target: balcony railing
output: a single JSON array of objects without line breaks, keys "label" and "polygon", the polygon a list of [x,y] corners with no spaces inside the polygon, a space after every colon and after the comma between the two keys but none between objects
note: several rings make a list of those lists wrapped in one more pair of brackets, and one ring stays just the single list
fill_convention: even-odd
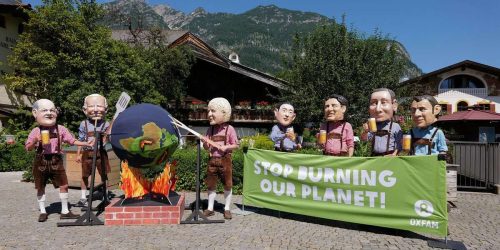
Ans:
[{"label": "balcony railing", "polygon": [[488,96],[487,89],[485,88],[455,88],[453,89],[439,89],[438,93],[442,96],[451,97],[458,97],[463,94],[467,94],[477,96],[484,97]]},{"label": "balcony railing", "polygon": [[[263,109],[233,109],[232,114],[231,121],[234,122],[257,123],[273,123],[275,118],[273,110]],[[186,114],[189,121],[204,121],[208,120],[207,115],[207,109],[183,109],[182,112]]]}]

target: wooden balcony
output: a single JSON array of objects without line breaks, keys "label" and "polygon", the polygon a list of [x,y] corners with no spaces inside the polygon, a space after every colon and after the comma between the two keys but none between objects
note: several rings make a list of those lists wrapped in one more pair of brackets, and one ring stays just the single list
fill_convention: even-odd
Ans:
[{"label": "wooden balcony", "polygon": [[[233,109],[232,114],[231,121],[237,123],[274,123],[275,119],[273,110],[259,109]],[[183,109],[182,113],[186,115],[188,121],[208,121],[207,116],[207,109]]]}]

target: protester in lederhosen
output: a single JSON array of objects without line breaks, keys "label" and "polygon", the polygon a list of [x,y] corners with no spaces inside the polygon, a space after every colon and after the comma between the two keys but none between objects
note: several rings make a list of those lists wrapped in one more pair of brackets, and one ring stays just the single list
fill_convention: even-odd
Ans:
[{"label": "protester in lederhosen", "polygon": [[71,145],[86,146],[90,146],[93,142],[83,142],[77,141],[69,131],[64,126],[56,124],[58,112],[52,101],[45,99],[40,99],[33,104],[32,112],[39,126],[35,128],[30,132],[24,147],[29,151],[36,148],[36,154],[33,166],[33,174],[36,190],[37,188],[37,200],[39,205],[40,213],[38,220],[40,222],[46,221],[48,217],[45,207],[45,187],[49,179],[52,180],[54,187],[60,190],[59,196],[61,200],[61,212],[60,219],[75,219],[79,217],[68,210],[68,182],[66,172],[63,165],[62,150],[62,144],[67,143]]},{"label": "protester in lederhosen", "polygon": [[293,106],[289,103],[283,103],[274,110],[275,117],[278,123],[272,127],[271,133],[269,137],[274,143],[274,147],[276,151],[291,152],[301,148],[301,144],[297,142],[297,137],[294,130],[292,123],[296,117],[296,114]]},{"label": "protester in lederhosen", "polygon": [[420,96],[414,97],[411,106],[411,111],[412,119],[416,127],[411,129],[411,140],[410,155],[423,155],[446,154],[448,149],[445,136],[442,130],[432,125],[436,122],[441,110],[441,107],[435,98],[429,95]]},{"label": "protester in lederhosen", "polygon": [[398,104],[395,94],[392,90],[385,88],[380,88],[373,91],[370,98],[369,109],[370,118],[375,118],[376,124],[376,132],[368,132],[368,124],[363,125],[365,132],[362,136],[362,138],[371,142],[372,148],[372,156],[396,156],[402,149],[402,137],[403,133],[399,124],[393,121],[394,114],[397,110]]},{"label": "protester in lederhosen", "polygon": [[203,140],[203,147],[209,151],[210,158],[207,167],[207,173],[206,182],[208,190],[208,208],[202,213],[206,216],[210,216],[214,215],[214,205],[216,194],[216,185],[219,179],[224,187],[224,195],[225,199],[224,216],[225,219],[231,219],[232,217],[230,210],[232,195],[232,163],[231,154],[233,150],[238,148],[238,141],[236,132],[233,126],[228,124],[231,116],[231,107],[228,101],[224,98],[219,97],[211,100],[208,104],[208,118],[210,125]]},{"label": "protester in lederhosen", "polygon": [[[108,107],[106,98],[98,94],[92,94],[84,98],[84,103],[83,110],[87,117],[87,119],[81,122],[79,129],[78,140],[83,141],[95,140],[94,129],[95,128],[97,133],[101,133],[103,136],[103,146],[106,142],[106,138],[104,134],[108,129],[110,125],[105,119],[106,112]],[[80,200],[77,204],[77,206],[87,206],[87,201],[89,178],[90,174],[91,176],[94,149],[93,146],[88,146],[84,147],[78,147],[77,156],[77,162],[81,162],[82,166],[81,195]],[[106,151],[97,150],[96,161],[96,168],[102,179],[101,161],[104,161],[106,169],[106,173],[110,173],[110,165]]]},{"label": "protester in lederhosen", "polygon": [[324,115],[326,122],[320,125],[320,133],[316,135],[319,140],[321,133],[326,133],[326,138],[325,142],[318,140],[318,144],[323,150],[323,155],[340,156],[352,156],[354,152],[354,133],[351,124],[345,121],[344,116],[347,109],[348,103],[347,99],[341,95],[333,94],[325,100],[324,107]]}]

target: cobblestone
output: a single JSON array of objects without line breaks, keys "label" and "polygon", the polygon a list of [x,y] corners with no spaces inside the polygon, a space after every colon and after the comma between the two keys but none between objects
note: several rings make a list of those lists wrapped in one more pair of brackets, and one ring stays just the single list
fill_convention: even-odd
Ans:
[{"label": "cobblestone", "polygon": [[[262,209],[252,214],[244,216],[233,214],[233,219],[224,223],[210,224],[158,225],[115,227],[98,226],[86,227],[58,227],[60,206],[57,189],[47,185],[47,210],[50,214],[47,222],[37,223],[38,208],[33,184],[20,182],[21,172],[0,173],[0,249],[174,249],[428,249],[427,240],[435,237],[431,235],[423,235],[410,232],[321,219]],[[500,195],[458,192],[457,208],[452,208],[449,214],[449,240],[461,241],[470,249],[500,249]],[[72,189],[70,193],[70,203],[75,204],[78,200],[80,191]],[[241,196],[234,195],[233,208],[241,204]],[[187,204],[194,201],[195,193],[186,193]],[[213,219],[223,219],[222,214],[217,212]],[[224,196],[218,195],[216,199],[222,203]],[[184,220],[191,212],[186,209]],[[78,208],[72,207],[72,212],[79,212]],[[206,199],[206,194],[202,194],[202,199]],[[119,190],[113,191],[119,195]]]}]

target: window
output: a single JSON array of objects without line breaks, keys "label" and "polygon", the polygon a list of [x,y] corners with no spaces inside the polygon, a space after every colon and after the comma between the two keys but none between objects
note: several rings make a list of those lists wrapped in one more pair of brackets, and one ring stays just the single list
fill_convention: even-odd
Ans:
[{"label": "window", "polygon": [[467,75],[455,75],[444,80],[441,84],[441,89],[465,88],[485,88],[485,86],[482,82],[482,81],[475,77]]},{"label": "window", "polygon": [[0,16],[0,27],[5,28],[6,28],[6,23],[5,16],[1,15]]},{"label": "window", "polygon": [[464,101],[461,101],[457,103],[457,110],[460,111],[464,111],[468,110],[468,103]]},{"label": "window", "polygon": [[448,114],[449,110],[448,112],[448,104],[439,104],[441,107],[441,113],[439,114],[444,115]]},{"label": "window", "polygon": [[490,110],[490,104],[477,104],[478,110]]}]

